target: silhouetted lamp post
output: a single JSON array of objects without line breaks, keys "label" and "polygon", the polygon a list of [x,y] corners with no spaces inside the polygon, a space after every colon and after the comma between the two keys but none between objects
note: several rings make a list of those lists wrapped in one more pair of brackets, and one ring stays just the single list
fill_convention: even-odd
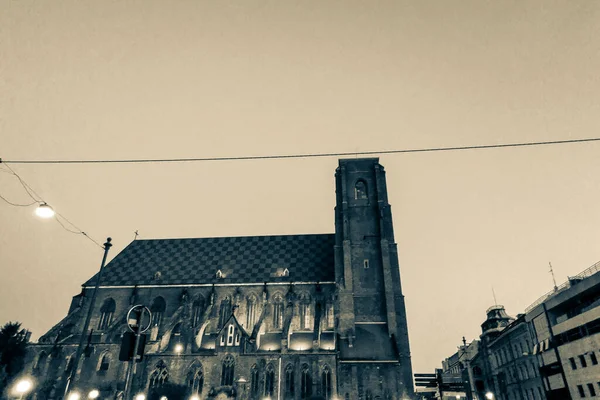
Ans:
[{"label": "silhouetted lamp post", "polygon": [[76,376],[83,350],[85,339],[86,338],[93,310],[104,267],[106,262],[108,252],[111,246],[112,246],[110,237],[108,237],[106,243],[104,243],[104,253],[99,272],[98,273],[88,310],[85,322],[83,327],[72,368],[66,382],[64,394],[63,398],[68,399],[68,394],[70,387]]}]

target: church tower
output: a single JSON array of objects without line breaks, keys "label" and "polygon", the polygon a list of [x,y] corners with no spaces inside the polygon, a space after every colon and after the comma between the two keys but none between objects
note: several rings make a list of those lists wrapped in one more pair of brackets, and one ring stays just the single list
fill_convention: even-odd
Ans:
[{"label": "church tower", "polygon": [[339,389],[341,395],[350,400],[370,400],[377,396],[383,399],[402,398],[413,394],[412,372],[404,298],[402,291],[396,243],[394,237],[391,208],[388,202],[385,173],[377,158],[341,159],[336,172],[335,242],[335,271],[337,290],[337,331],[339,335],[340,363]]}]

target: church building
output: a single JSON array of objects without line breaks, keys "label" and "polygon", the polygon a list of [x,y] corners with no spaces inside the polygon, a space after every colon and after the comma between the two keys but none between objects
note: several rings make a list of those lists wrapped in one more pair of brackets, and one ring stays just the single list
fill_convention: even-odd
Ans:
[{"label": "church building", "polygon": [[[335,233],[317,234],[142,240],[135,240],[104,267],[93,309],[89,310],[97,275],[84,283],[80,294],[74,296],[67,316],[30,347],[28,371],[36,379],[35,400],[62,399],[71,368],[78,368],[68,390],[79,392],[83,400],[91,390],[98,390],[98,399],[122,399],[129,362],[118,360],[123,334],[129,330],[126,315],[133,305],[145,305],[151,311],[142,360],[136,365],[129,398],[142,393],[146,399],[212,399],[224,395],[244,400],[278,400],[319,398],[341,400],[400,400],[413,398],[412,372],[405,306],[390,206],[388,202],[385,171],[377,158],[341,159],[335,173]],[[74,360],[82,333],[86,338],[80,362]],[[82,332],[88,312],[91,317],[88,332]]]}]

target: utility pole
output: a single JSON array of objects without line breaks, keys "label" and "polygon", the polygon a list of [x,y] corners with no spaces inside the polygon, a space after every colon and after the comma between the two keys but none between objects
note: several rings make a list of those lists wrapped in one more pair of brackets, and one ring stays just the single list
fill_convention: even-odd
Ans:
[{"label": "utility pole", "polygon": [[88,310],[85,322],[83,327],[72,368],[66,381],[63,398],[66,399],[71,385],[75,379],[82,354],[84,342],[87,336],[87,333],[91,319],[98,290],[100,284],[103,271],[106,261],[108,252],[111,246],[112,246],[110,237],[109,236],[104,244],[104,253],[99,272],[98,273]]}]

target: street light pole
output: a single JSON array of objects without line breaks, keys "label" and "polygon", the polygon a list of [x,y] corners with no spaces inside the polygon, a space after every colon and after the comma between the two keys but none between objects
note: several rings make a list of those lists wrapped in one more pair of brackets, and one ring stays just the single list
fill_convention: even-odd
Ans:
[{"label": "street light pole", "polygon": [[67,399],[69,389],[76,376],[81,356],[83,351],[83,347],[91,319],[96,298],[107,256],[109,250],[112,245],[111,242],[112,240],[109,236],[104,244],[104,254],[92,294],[85,322],[83,327],[72,368],[67,379],[64,392],[63,399]]}]

